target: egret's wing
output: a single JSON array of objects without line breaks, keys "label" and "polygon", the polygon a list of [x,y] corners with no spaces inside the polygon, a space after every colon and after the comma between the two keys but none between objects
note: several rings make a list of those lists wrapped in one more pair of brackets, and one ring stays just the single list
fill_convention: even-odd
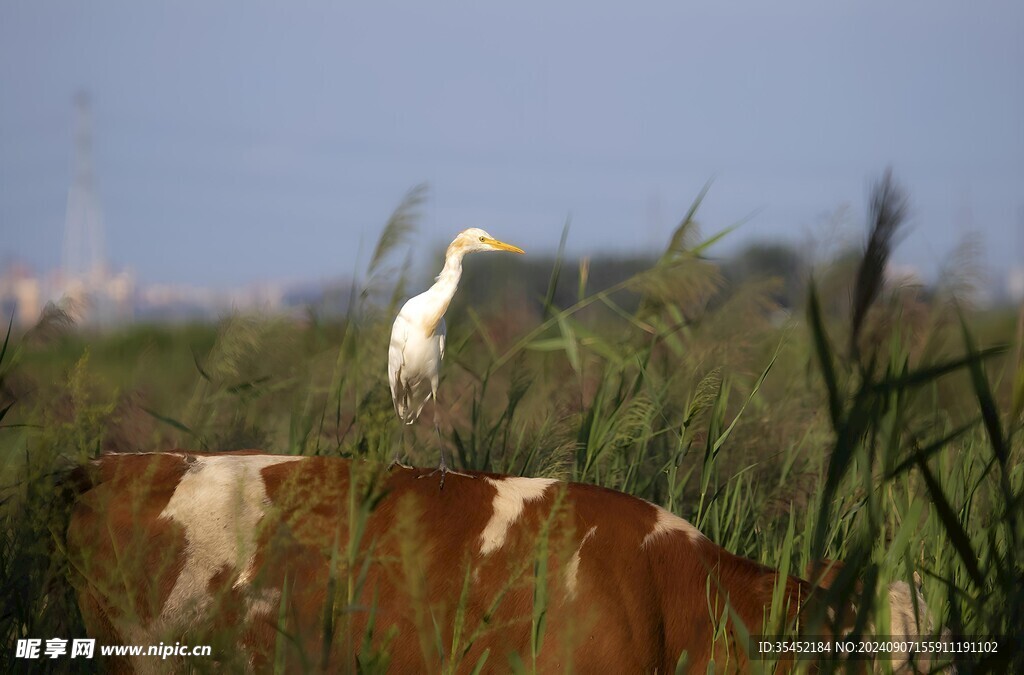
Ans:
[{"label": "egret's wing", "polygon": [[445,354],[446,340],[446,326],[443,316],[439,323],[437,332],[439,344],[439,359],[443,359]]},{"label": "egret's wing", "polygon": [[388,375],[391,392],[396,411],[400,418],[405,419],[408,398],[408,394],[402,375],[402,371],[404,364],[404,350],[408,336],[408,323],[399,315],[393,326],[389,348]]}]

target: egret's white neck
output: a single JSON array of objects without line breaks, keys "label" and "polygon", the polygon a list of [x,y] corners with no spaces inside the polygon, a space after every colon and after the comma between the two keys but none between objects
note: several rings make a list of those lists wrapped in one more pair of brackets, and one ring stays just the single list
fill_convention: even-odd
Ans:
[{"label": "egret's white neck", "polygon": [[453,283],[456,287],[460,279],[462,271],[462,259],[464,254],[460,249],[447,253],[444,266],[436,279],[435,286],[439,283],[448,282]]},{"label": "egret's white neck", "polygon": [[431,334],[445,313],[457,289],[462,273],[462,263],[463,251],[450,251],[446,257],[445,264],[432,286],[424,295],[428,298],[430,307],[427,316],[427,329]]}]

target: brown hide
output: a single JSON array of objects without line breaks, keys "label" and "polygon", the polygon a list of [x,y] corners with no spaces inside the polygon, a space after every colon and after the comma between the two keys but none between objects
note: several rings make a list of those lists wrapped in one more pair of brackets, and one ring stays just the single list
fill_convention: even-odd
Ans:
[{"label": "brown hide", "polygon": [[[594,486],[478,473],[449,475],[442,491],[427,470],[399,468],[389,472],[376,465],[318,456],[283,462],[256,453],[107,455],[98,460],[92,488],[80,498],[67,534],[75,584],[89,633],[103,644],[158,643],[213,644],[215,659],[226,666],[266,671],[277,659],[288,671],[322,667],[336,673],[388,662],[390,672],[469,672],[482,663],[484,672],[507,672],[515,660],[544,672],[673,672],[683,652],[692,672],[704,671],[713,657],[721,672],[746,669],[745,645],[739,645],[731,617],[739,617],[752,635],[762,631],[778,572],[725,551],[696,532],[688,523],[638,498]],[[809,584],[793,577],[786,581],[789,620],[810,594]],[[727,639],[714,642],[716,623],[724,617]],[[241,470],[254,462],[267,464],[251,474]]]}]

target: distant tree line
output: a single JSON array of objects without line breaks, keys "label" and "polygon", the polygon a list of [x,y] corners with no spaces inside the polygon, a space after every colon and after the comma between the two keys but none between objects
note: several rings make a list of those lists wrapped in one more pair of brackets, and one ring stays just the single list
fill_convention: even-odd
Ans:
[{"label": "distant tree line", "polygon": [[[726,299],[736,288],[752,283],[766,283],[766,291],[777,306],[789,310],[801,306],[805,299],[811,263],[800,249],[787,243],[755,242],[747,245],[734,255],[713,261],[717,264],[724,283],[718,300]],[[547,295],[557,261],[555,256],[523,256],[466,260],[467,271],[453,310],[458,311],[464,307],[485,307],[497,298],[521,297],[539,308]],[[599,255],[582,262],[585,282],[584,295],[610,287],[652,268],[658,260],[656,256],[625,256]],[[554,306],[565,308],[580,300],[581,259],[562,260],[552,299]],[[625,310],[636,310],[640,295],[625,293],[617,300]]]}]

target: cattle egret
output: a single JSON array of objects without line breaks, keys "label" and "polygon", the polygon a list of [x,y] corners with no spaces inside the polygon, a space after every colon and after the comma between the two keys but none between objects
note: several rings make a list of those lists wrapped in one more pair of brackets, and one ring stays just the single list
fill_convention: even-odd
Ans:
[{"label": "cattle egret", "polygon": [[[522,249],[497,240],[481,228],[470,228],[459,233],[447,249],[444,266],[433,285],[426,291],[408,300],[401,309],[393,325],[389,351],[389,381],[395,409],[403,425],[411,425],[416,421],[428,399],[434,399],[434,426],[440,447],[441,457],[438,470],[441,474],[441,489],[448,469],[438,423],[437,398],[440,364],[444,356],[446,333],[444,315],[457,289],[462,272],[462,260],[465,254],[488,251],[507,251],[524,254]],[[399,460],[396,452],[395,463]]]}]

